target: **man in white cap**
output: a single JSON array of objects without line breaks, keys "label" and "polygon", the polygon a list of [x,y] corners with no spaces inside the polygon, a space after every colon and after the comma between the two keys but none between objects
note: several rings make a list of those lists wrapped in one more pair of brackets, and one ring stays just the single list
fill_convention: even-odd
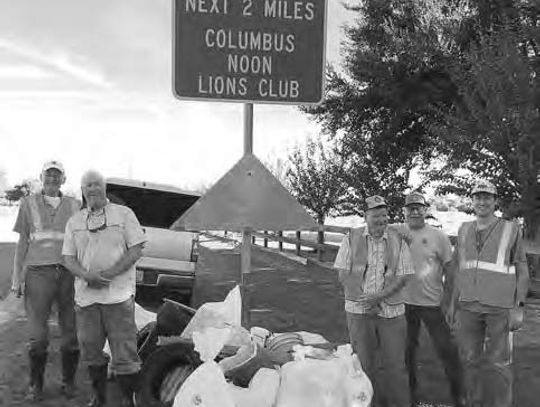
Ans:
[{"label": "man in white cap", "polygon": [[[400,291],[405,282],[404,275],[413,273],[407,246],[396,231],[387,228],[388,218],[387,205],[383,197],[373,196],[366,199],[366,207],[365,216],[367,227],[354,229],[344,238],[333,266],[339,269],[339,278],[344,287],[345,301],[345,308],[351,344],[370,380],[374,383],[375,393],[374,406],[379,406],[386,398],[386,407],[410,407],[409,384],[405,360],[406,323],[404,314],[405,310]],[[384,376],[379,377],[376,361],[378,356],[381,358]]]},{"label": "man in white cap", "polygon": [[455,253],[458,266],[457,279],[449,314],[454,315],[454,307],[457,302],[458,338],[464,365],[464,380],[466,388],[467,406],[498,407],[510,407],[512,403],[512,386],[513,382],[512,361],[512,331],[522,326],[524,303],[527,294],[529,278],[525,254],[522,242],[520,228],[517,223],[501,219],[495,216],[497,197],[497,191],[494,185],[486,181],[479,181],[472,190],[472,205],[476,215],[476,220],[462,224],[458,233],[458,243]]},{"label": "man in white cap", "polygon": [[407,322],[407,343],[406,360],[408,369],[413,405],[419,403],[417,380],[417,361],[416,356],[418,345],[421,322],[426,326],[438,355],[443,363],[446,375],[449,381],[451,394],[456,407],[464,407],[463,395],[462,370],[457,347],[453,339],[451,330],[446,321],[441,305],[444,300],[448,301],[451,292],[450,288],[453,278],[451,267],[452,261],[452,247],[448,236],[441,230],[425,223],[428,202],[420,192],[413,192],[405,197],[404,212],[406,223],[397,227],[408,242],[415,274],[407,277],[407,281],[402,293],[405,304],[405,311]]},{"label": "man in white cap", "polygon": [[19,239],[16,246],[11,291],[18,296],[23,295],[29,330],[30,387],[28,397],[34,400],[40,400],[43,396],[43,382],[48,353],[48,323],[53,302],[57,304],[59,325],[61,332],[61,351],[63,382],[61,390],[69,398],[73,397],[76,373],[79,357],[74,308],[74,280],[72,274],[63,266],[62,249],[65,227],[70,217],[79,210],[80,204],[73,198],[63,196],[60,190],[66,179],[63,165],[58,161],[48,161],[43,165],[40,177],[42,187],[41,191],[22,199],[13,231],[19,233]]}]

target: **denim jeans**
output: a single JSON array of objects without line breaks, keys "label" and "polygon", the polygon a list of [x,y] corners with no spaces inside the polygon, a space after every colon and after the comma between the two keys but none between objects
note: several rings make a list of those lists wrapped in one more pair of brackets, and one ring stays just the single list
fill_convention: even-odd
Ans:
[{"label": "denim jeans", "polygon": [[409,373],[410,388],[413,401],[418,401],[417,388],[417,367],[416,352],[418,347],[421,322],[423,322],[431,338],[438,355],[443,364],[446,375],[449,381],[451,394],[455,405],[459,402],[464,395],[462,376],[462,368],[457,347],[449,327],[440,308],[435,306],[420,306],[406,304],[407,333],[407,340],[406,361]]},{"label": "denim jeans", "polygon": [[137,342],[136,338],[137,330],[134,312],[134,301],[133,297],[121,303],[109,304],[101,304],[97,303],[84,307],[77,306],[77,322],[83,361],[92,366],[99,366],[107,364],[109,360],[108,356],[103,352],[105,341],[108,340],[112,359],[112,370],[119,375],[126,375],[136,373],[140,370],[140,360],[137,353]]},{"label": "denim jeans", "polygon": [[[404,315],[393,318],[385,318],[375,315],[357,314],[346,312],[351,344],[361,363],[363,369],[373,384],[375,391],[375,401],[374,406],[381,402],[385,399],[387,407],[410,407],[409,383],[405,361],[406,323]],[[383,376],[379,377],[376,361],[377,356],[381,359]]]},{"label": "denim jeans", "polygon": [[505,308],[496,313],[488,313],[476,312],[460,309],[458,315],[459,331],[458,336],[464,367],[467,398],[469,407],[510,407],[512,403],[512,387],[513,383],[512,360],[512,338],[509,329],[509,312]]},{"label": "denim jeans", "polygon": [[25,282],[24,302],[29,328],[29,353],[34,354],[46,354],[49,343],[49,334],[48,321],[50,317],[53,302],[57,304],[58,316],[58,322],[61,333],[61,350],[69,352],[78,350],[75,313],[74,306],[74,279],[71,273],[61,265],[43,265],[39,266],[27,266]]}]

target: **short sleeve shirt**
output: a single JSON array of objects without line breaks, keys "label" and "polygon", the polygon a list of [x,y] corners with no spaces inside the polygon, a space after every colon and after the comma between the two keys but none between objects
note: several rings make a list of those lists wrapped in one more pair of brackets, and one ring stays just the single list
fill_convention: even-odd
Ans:
[{"label": "short sleeve shirt", "polygon": [[[103,229],[91,232],[88,225],[90,213],[88,209],[84,209],[72,217],[67,224],[62,254],[66,255],[75,256],[83,268],[90,271],[100,271],[108,269],[121,259],[129,248],[146,242],[146,237],[133,211],[127,207],[120,205],[108,203],[104,209],[105,220]],[[96,303],[107,304],[123,302],[135,294],[135,266],[133,265],[130,269],[115,277],[108,287],[97,289],[88,287],[85,280],[76,277],[75,286],[75,302],[80,306],[87,306]]]},{"label": "short sleeve shirt", "polygon": [[[374,238],[370,235],[366,228],[364,233],[367,235],[368,256],[367,263],[368,265],[363,283],[362,291],[366,294],[374,294],[384,290],[384,282],[385,264],[388,236],[386,233],[379,239]],[[349,269],[351,264],[351,253],[349,239],[346,237],[343,241],[337,254],[334,266],[339,269]],[[379,311],[377,315],[386,318],[393,318],[404,314],[404,304],[391,305],[384,302],[381,302]],[[408,259],[402,248],[402,252],[399,254],[400,258],[396,272],[396,276],[401,276],[412,272],[412,268],[407,265]],[[354,301],[345,300],[345,310],[348,312],[362,314],[368,311]]]},{"label": "short sleeve shirt", "polygon": [[447,235],[442,231],[430,225],[426,225],[419,229],[410,229],[407,224],[400,225],[400,229],[409,245],[410,253],[414,270],[414,275],[408,278],[402,293],[405,303],[414,305],[425,306],[439,306],[441,302],[443,293],[443,269],[445,264],[451,262],[452,258],[452,245]]}]

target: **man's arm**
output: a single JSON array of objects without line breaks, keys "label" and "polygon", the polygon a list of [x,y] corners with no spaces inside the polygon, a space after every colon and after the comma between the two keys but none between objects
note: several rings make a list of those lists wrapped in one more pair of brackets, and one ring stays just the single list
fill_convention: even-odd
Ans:
[{"label": "man's arm", "polygon": [[129,248],[119,260],[110,268],[106,270],[101,271],[100,275],[104,278],[110,280],[130,269],[140,258],[142,255],[142,250],[145,243],[140,243]]},{"label": "man's arm", "polygon": [[515,249],[513,261],[516,269],[516,286],[515,305],[525,302],[527,296],[529,285],[529,273],[526,254],[521,234],[518,234],[515,244]]},{"label": "man's arm", "polygon": [[25,260],[29,245],[27,236],[25,236],[21,233],[15,248],[14,263],[12,278],[11,291],[18,296],[22,295],[22,289],[24,281],[24,260]]}]

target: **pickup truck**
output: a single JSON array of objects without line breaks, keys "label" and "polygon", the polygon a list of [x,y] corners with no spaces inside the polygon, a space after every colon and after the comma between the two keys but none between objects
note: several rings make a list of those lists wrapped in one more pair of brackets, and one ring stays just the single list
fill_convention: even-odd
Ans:
[{"label": "pickup truck", "polygon": [[148,240],[143,251],[143,255],[136,265],[136,279],[137,289],[156,291],[152,296],[168,297],[187,304],[190,303],[196,275],[195,271],[198,258],[198,248],[199,234],[194,232],[170,230],[171,225],[199,199],[201,195],[196,192],[190,192],[172,186],[129,179],[115,178],[106,179],[107,195],[111,202],[124,205],[132,209],[137,217],[147,236]]}]

